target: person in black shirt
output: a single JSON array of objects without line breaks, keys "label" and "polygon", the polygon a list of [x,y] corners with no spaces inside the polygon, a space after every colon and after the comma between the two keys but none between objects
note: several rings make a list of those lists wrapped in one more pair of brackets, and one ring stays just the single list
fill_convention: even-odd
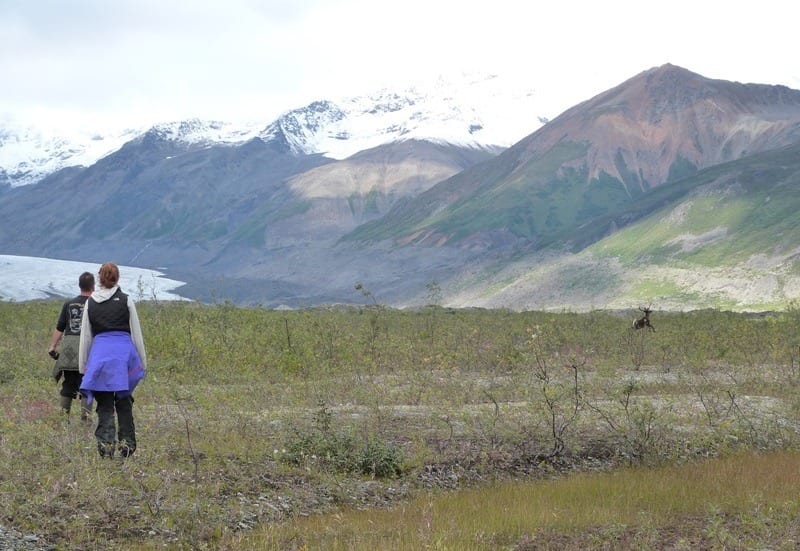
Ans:
[{"label": "person in black shirt", "polygon": [[[63,303],[51,341],[48,353],[57,360],[54,365],[52,375],[56,382],[63,378],[60,393],[60,405],[65,414],[69,415],[73,400],[80,397],[81,403],[81,420],[88,420],[91,414],[85,397],[78,392],[82,381],[82,375],[79,371],[79,364],[78,360],[82,315],[86,301],[94,290],[95,280],[93,275],[87,271],[80,275],[78,280],[80,291],[79,295]],[[60,352],[56,349],[61,342]]]}]

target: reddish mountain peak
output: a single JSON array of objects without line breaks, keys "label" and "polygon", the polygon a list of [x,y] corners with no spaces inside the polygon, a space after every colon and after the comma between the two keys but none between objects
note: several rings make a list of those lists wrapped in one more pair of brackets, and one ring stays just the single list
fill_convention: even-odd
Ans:
[{"label": "reddish mountain peak", "polygon": [[644,78],[651,81],[657,81],[676,83],[688,83],[694,81],[708,81],[709,79],[679,66],[674,65],[669,62],[660,66],[644,71],[638,76],[633,78]]},{"label": "reddish mountain peak", "polygon": [[680,67],[670,64],[666,64],[645,71],[588,101],[584,106],[590,109],[599,107],[604,108],[625,103],[629,109],[638,105],[650,112],[654,106],[660,111],[666,109],[682,109],[718,92],[714,84],[722,81],[714,81]]},{"label": "reddish mountain peak", "polygon": [[781,86],[747,84],[706,78],[671,63],[650,69],[568,110],[519,144],[524,151],[520,157],[521,162],[546,154],[558,143],[575,142],[588,145],[586,156],[571,162],[570,166],[587,168],[588,184],[604,172],[621,181],[631,191],[633,187],[644,190],[658,186],[668,181],[677,166],[703,168],[759,151],[792,143],[800,137],[800,92]]}]

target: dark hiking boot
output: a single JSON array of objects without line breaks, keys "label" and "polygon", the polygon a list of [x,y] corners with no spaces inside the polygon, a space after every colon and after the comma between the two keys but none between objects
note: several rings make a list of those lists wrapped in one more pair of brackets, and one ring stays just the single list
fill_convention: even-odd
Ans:
[{"label": "dark hiking boot", "polygon": [[124,440],[119,443],[118,449],[120,454],[123,458],[127,458],[131,456],[134,452],[136,448],[135,445],[130,445]]},{"label": "dark hiking boot", "polygon": [[113,459],[115,450],[113,443],[98,443],[98,451],[101,458],[104,458],[108,457]]}]

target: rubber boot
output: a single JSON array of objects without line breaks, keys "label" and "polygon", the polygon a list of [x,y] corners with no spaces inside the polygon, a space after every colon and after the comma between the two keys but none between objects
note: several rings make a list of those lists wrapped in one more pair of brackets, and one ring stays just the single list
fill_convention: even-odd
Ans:
[{"label": "rubber boot", "polygon": [[98,445],[98,450],[101,457],[113,458],[115,449],[116,427],[115,415],[114,394],[111,392],[95,392],[95,398],[97,405],[98,422],[95,430],[95,434]]},{"label": "rubber boot", "polygon": [[64,413],[68,416],[70,412],[72,403],[72,398],[67,396],[60,396],[60,406]]},{"label": "rubber boot", "polygon": [[81,421],[87,422],[91,422],[91,407],[87,401],[87,397],[81,395],[80,399],[81,411]]},{"label": "rubber boot", "polygon": [[134,419],[132,410],[133,402],[132,396],[116,398],[115,407],[118,424],[118,434],[117,438],[119,447],[120,454],[124,457],[128,457],[133,454],[136,449],[136,440]]}]

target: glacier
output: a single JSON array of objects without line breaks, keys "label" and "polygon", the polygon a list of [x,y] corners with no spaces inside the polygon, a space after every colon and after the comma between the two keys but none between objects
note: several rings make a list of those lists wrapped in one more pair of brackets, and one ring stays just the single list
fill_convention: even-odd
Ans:
[{"label": "glacier", "polygon": [[[78,279],[81,273],[87,271],[96,275],[101,264],[36,257],[9,255],[0,255],[0,301],[11,302],[20,302],[58,297],[69,298],[79,294]],[[155,300],[164,301],[187,300],[176,291],[185,283],[167,277],[160,271],[120,265],[120,287],[135,300]]]}]

